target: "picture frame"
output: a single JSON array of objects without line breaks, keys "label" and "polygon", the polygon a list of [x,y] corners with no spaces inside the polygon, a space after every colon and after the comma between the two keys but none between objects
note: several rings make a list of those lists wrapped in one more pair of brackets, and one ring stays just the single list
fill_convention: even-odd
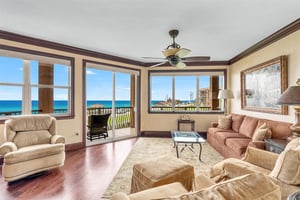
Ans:
[{"label": "picture frame", "polygon": [[288,114],[288,110],[287,106],[281,105],[277,105],[277,101],[282,93],[287,89],[287,55],[283,55],[265,62],[242,71],[240,75],[241,79],[241,109],[245,110],[277,114],[286,115]]}]

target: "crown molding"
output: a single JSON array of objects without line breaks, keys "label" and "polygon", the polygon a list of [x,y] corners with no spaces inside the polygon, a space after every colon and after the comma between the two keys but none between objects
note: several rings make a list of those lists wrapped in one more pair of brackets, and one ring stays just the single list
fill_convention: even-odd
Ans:
[{"label": "crown molding", "polygon": [[300,18],[298,18],[298,19],[294,21],[286,26],[267,37],[260,41],[244,51],[234,57],[229,60],[229,65],[230,65],[255,52],[277,41],[285,37],[294,32],[298,31],[300,28]]},{"label": "crown molding", "polygon": [[67,52],[72,53],[89,56],[98,58],[103,59],[130,64],[139,66],[143,66],[144,64],[145,63],[134,60],[116,56],[111,55],[98,52],[80,48],[67,45],[36,38],[22,35],[10,32],[0,30],[0,38],[12,41],[24,43],[47,48],[54,49]]},{"label": "crown molding", "polygon": [[[47,48],[59,50],[72,53],[89,56],[97,58],[109,60],[139,66],[149,67],[155,64],[158,64],[158,62],[153,62],[147,63],[139,61],[121,57],[98,52],[80,48],[49,41],[32,37],[22,35],[6,31],[0,30],[0,38],[12,41],[24,43]],[[209,66],[230,65],[263,48],[285,37],[290,34],[299,30],[300,28],[300,18],[294,21],[286,26],[260,41],[234,57],[227,61],[209,61],[193,62],[185,63],[189,66]],[[167,64],[166,66],[172,66]]]}]

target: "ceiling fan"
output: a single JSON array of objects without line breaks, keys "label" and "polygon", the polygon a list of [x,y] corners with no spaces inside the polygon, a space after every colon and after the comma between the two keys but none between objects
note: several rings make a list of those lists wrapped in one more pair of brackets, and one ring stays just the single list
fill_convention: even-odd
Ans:
[{"label": "ceiling fan", "polygon": [[162,52],[165,57],[165,58],[144,57],[142,58],[159,59],[166,60],[162,62],[151,66],[150,65],[151,68],[159,66],[164,64],[168,62],[173,66],[175,66],[178,68],[185,68],[186,66],[187,65],[183,62],[193,62],[206,61],[210,59],[210,57],[208,56],[202,56],[188,57],[184,57],[187,55],[192,51],[190,50],[185,48],[181,48],[181,47],[177,42],[176,44],[175,39],[179,33],[179,31],[174,29],[169,31],[169,35],[172,37],[173,41],[173,43],[171,44],[163,51]]}]

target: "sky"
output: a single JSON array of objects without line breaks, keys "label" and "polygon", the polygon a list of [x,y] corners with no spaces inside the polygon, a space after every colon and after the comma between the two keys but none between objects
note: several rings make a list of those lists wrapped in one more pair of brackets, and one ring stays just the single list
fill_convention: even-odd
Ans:
[{"label": "sky", "polygon": [[[105,70],[97,69],[88,67],[86,71],[87,100],[112,100],[112,85],[113,75],[115,75],[115,100],[130,100],[130,73],[113,72]],[[22,59],[4,57],[0,57],[0,65],[1,69],[0,82],[0,100],[22,100],[22,87],[19,85],[23,83],[23,67],[24,63]],[[177,76],[175,82],[176,82],[175,89],[175,99],[186,100],[194,99],[196,96],[196,76],[191,76],[187,78],[186,76]],[[157,76],[152,78],[152,92],[151,94],[152,100],[164,100],[168,97],[172,97],[172,76]],[[59,86],[68,86],[68,67],[60,64],[54,64],[54,85]],[[31,84],[38,84],[38,61],[30,61],[30,74]],[[54,100],[68,100],[68,89],[60,89],[54,88]],[[209,76],[200,76],[200,88],[209,88]],[[36,87],[31,89],[32,100],[38,100],[38,88]],[[3,86],[1,83],[9,83],[10,85]]]}]

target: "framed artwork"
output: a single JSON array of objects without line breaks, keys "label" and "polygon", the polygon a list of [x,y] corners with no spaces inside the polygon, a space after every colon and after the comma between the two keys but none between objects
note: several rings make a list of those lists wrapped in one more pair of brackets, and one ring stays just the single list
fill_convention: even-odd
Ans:
[{"label": "framed artwork", "polygon": [[287,56],[284,55],[255,66],[245,70],[241,71],[241,106],[243,110],[247,110],[261,112],[272,113],[286,115],[288,114],[288,110],[287,106],[277,105],[277,101],[282,93],[287,87]]}]

